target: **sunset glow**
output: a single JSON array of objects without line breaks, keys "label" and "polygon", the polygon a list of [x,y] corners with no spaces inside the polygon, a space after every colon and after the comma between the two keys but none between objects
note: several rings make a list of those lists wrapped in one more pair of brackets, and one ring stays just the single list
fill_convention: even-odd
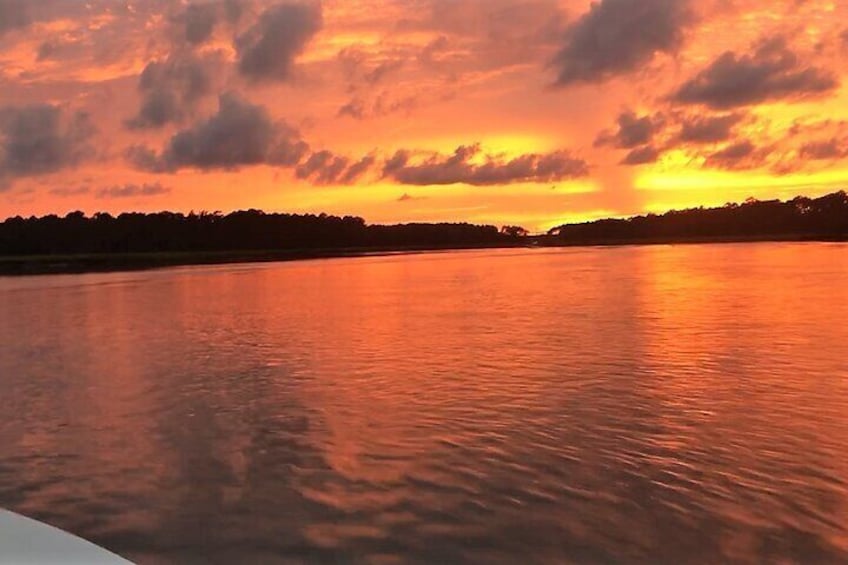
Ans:
[{"label": "sunset glow", "polygon": [[0,0],[0,217],[67,212],[248,209],[360,215],[370,222],[449,221],[522,225],[538,231],[566,222],[744,200],[824,194],[848,186],[848,89],[844,88],[848,49],[848,4],[831,0],[597,0],[198,0],[193,2],[174,0]]}]

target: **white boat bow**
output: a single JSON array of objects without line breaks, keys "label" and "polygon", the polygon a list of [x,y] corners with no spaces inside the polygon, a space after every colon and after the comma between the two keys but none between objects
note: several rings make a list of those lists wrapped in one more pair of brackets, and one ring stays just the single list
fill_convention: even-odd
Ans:
[{"label": "white boat bow", "polygon": [[8,511],[0,510],[0,563],[28,565],[77,564],[100,565],[132,565],[130,562],[89,542],[53,527]]}]

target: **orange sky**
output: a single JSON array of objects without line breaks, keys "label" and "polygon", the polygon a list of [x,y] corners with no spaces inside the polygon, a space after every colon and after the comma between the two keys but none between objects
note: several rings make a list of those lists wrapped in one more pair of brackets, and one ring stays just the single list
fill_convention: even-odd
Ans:
[{"label": "orange sky", "polygon": [[831,0],[367,0],[282,1],[74,0],[0,0],[0,216],[87,211],[230,210],[247,208],[360,215],[372,222],[459,221],[519,224],[537,230],[576,220],[738,200],[819,194],[848,186],[848,94],[843,86],[848,50],[848,4]]}]

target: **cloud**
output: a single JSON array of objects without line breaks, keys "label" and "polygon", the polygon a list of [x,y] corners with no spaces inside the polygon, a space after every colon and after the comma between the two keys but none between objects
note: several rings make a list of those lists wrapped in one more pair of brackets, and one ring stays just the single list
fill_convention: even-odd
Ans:
[{"label": "cloud", "polygon": [[767,159],[772,152],[772,147],[757,147],[749,140],[745,139],[734,142],[722,149],[712,153],[707,156],[703,164],[704,167],[728,170],[744,170],[757,168],[765,165]]},{"label": "cloud", "polygon": [[125,123],[131,129],[139,129],[158,128],[170,123],[180,121],[184,116],[177,98],[173,91],[165,89],[153,89],[144,96],[141,107],[137,115]]},{"label": "cloud", "polygon": [[403,150],[396,152],[384,165],[383,174],[403,184],[416,185],[436,185],[465,184],[481,186],[527,182],[535,183],[557,181],[588,176],[588,163],[564,151],[545,154],[528,154],[509,159],[498,156],[482,155],[480,145],[475,145],[458,147],[452,155],[448,156],[433,154],[418,162],[412,163],[412,152]]},{"label": "cloud", "polygon": [[286,80],[290,78],[291,70],[294,60],[305,48],[310,39],[319,31],[322,25],[321,3],[311,2],[309,3],[282,3],[269,8],[261,14],[258,21],[244,33],[236,38],[235,44],[238,54],[238,70],[244,76],[255,81],[272,80]]},{"label": "cloud", "polygon": [[376,67],[366,72],[363,79],[368,83],[373,85],[379,82],[388,76],[400,70],[405,65],[405,60],[401,59],[394,60],[390,60],[379,63]]},{"label": "cloud", "polygon": [[184,168],[210,169],[234,169],[244,165],[281,163],[286,165],[298,162],[307,149],[306,145],[298,139],[295,131],[282,124],[275,124],[265,108],[249,103],[233,93],[220,95],[218,112],[209,118],[177,133],[171,138],[163,152],[159,155],[144,147],[131,147],[126,155],[137,168],[152,171],[173,171]]},{"label": "cloud", "polygon": [[360,120],[365,118],[368,112],[363,101],[359,98],[354,98],[341,106],[337,113],[337,117],[345,117],[345,116]]},{"label": "cloud", "polygon": [[651,146],[645,146],[636,148],[630,151],[621,162],[621,164],[633,166],[652,163],[657,161],[661,153],[661,151]]},{"label": "cloud", "polygon": [[0,185],[6,185],[8,181],[17,177],[35,176],[52,173],[74,166],[92,155],[93,149],[89,142],[95,131],[88,114],[83,112],[78,112],[66,117],[60,107],[47,104],[25,106],[13,106],[0,108]]},{"label": "cloud", "polygon": [[130,146],[125,150],[124,155],[127,161],[134,167],[140,170],[159,173],[164,172],[172,172],[176,169],[167,163],[152,149],[146,146],[136,144]]},{"label": "cloud", "polygon": [[[743,113],[711,115],[687,115],[677,112],[672,112],[667,116],[660,114],[640,116],[631,111],[625,111],[618,117],[616,129],[603,131],[596,138],[594,143],[596,147],[611,147],[629,150],[619,164],[634,166],[656,162],[665,150],[674,148],[678,144],[698,145],[726,141],[733,137],[733,129],[745,117]],[[713,163],[728,159],[718,155]]]},{"label": "cloud", "polygon": [[218,113],[175,134],[160,153],[144,146],[130,146],[124,156],[138,169],[153,172],[173,172],[187,168],[203,170],[235,170],[243,166],[260,165],[294,168],[296,177],[317,184],[352,184],[371,169],[377,159],[371,154],[357,161],[325,150],[313,152],[295,129],[281,121],[275,122],[264,107],[252,104],[233,93],[220,95]]},{"label": "cloud", "polygon": [[620,148],[630,149],[651,142],[654,136],[664,126],[664,120],[659,116],[637,116],[633,111],[628,111],[621,114],[618,118],[618,131],[604,131],[595,140],[595,147],[608,145]]},{"label": "cloud", "polygon": [[348,159],[344,157],[335,155],[331,152],[325,150],[314,153],[303,163],[296,168],[296,177],[300,179],[307,179],[311,177],[319,184],[328,184],[337,179],[348,166]]},{"label": "cloud", "polygon": [[96,14],[108,13],[124,16],[129,11],[123,6],[114,6],[114,2],[103,1],[89,2],[66,0],[0,0],[0,36],[9,31],[27,28],[32,24],[60,20],[65,20],[68,24],[82,18],[89,18]]},{"label": "cloud", "polygon": [[282,167],[294,167],[298,165],[304,157],[309,154],[310,150],[308,143],[300,139],[299,133],[295,129],[291,128],[284,124],[278,123],[275,128],[276,130],[276,139],[269,152],[266,160],[267,164]]},{"label": "cloud", "polygon": [[184,10],[175,16],[172,21],[177,25],[182,39],[191,46],[198,46],[204,44],[212,38],[216,27],[222,20],[232,25],[237,24],[243,14],[244,10],[241,0],[202,0],[193,2],[186,6]]},{"label": "cloud", "polygon": [[56,40],[49,40],[40,44],[40,45],[37,51],[37,61],[41,62],[52,58],[57,55],[57,54],[64,45],[60,42]]},{"label": "cloud", "polygon": [[743,140],[714,153],[706,161],[713,161],[717,163],[722,162],[734,162],[749,156],[755,151],[755,148],[751,141],[747,140]]},{"label": "cloud", "polygon": [[184,16],[184,27],[185,38],[188,43],[195,45],[203,43],[210,38],[217,22],[217,5],[208,3],[206,4],[190,4],[186,9]]},{"label": "cloud", "polygon": [[143,197],[148,197],[166,194],[171,192],[171,189],[158,183],[132,184],[118,185],[100,188],[95,193],[95,197],[99,199],[113,199]]},{"label": "cloud", "polygon": [[603,131],[596,138],[594,143],[595,147],[602,147],[607,146],[630,150],[619,164],[634,166],[656,162],[663,150],[656,148],[653,144],[656,137],[663,132],[666,126],[666,119],[662,114],[638,116],[635,112],[627,110],[619,115],[616,129]]},{"label": "cloud", "polygon": [[226,19],[229,23],[234,25],[239,22],[244,12],[243,0],[224,0],[224,14]]},{"label": "cloud", "polygon": [[752,105],[775,100],[789,100],[824,94],[832,91],[840,85],[834,74],[804,63],[788,46],[784,37],[779,37],[759,45],[752,55],[738,55],[733,52],[725,52],[692,79],[684,83],[673,95],[673,100],[679,103],[704,105],[716,109],[727,109]]},{"label": "cloud", "polygon": [[296,177],[303,180],[309,179],[316,184],[341,184],[348,185],[353,184],[374,167],[377,158],[373,155],[368,155],[357,161],[353,161],[346,157],[337,155],[327,150],[313,153],[295,169]]},{"label": "cloud", "polygon": [[423,200],[427,197],[409,195],[409,193],[404,193],[394,201],[401,203],[404,203],[417,200]]},{"label": "cloud", "polygon": [[26,27],[31,22],[31,18],[28,9],[29,0],[0,0],[0,35],[10,30]]},{"label": "cloud", "polygon": [[707,116],[692,116],[684,118],[681,125],[681,130],[677,140],[686,143],[715,143],[725,141],[732,137],[734,127],[744,118],[743,114],[723,114],[725,115]]},{"label": "cloud", "polygon": [[824,141],[814,141],[803,144],[799,151],[799,156],[805,160],[825,160],[840,159],[848,157],[848,139],[841,139],[834,138]]},{"label": "cloud", "polygon": [[217,60],[211,58],[201,59],[189,53],[173,54],[163,61],[153,61],[146,66],[140,76],[138,87],[142,94],[141,107],[136,115],[124,123],[131,129],[153,129],[162,127],[170,123],[177,123],[183,120],[193,109],[198,101],[211,92],[212,79],[209,67],[213,66]]},{"label": "cloud", "polygon": [[657,53],[674,53],[683,43],[685,29],[695,21],[690,0],[603,0],[592,4],[589,10],[566,31],[565,44],[555,57],[553,63],[559,73],[555,84],[563,86],[579,83],[597,83],[618,75],[630,73],[649,63]]},{"label": "cloud", "polygon": [[[419,104],[420,97],[415,95],[396,98],[391,98],[388,92],[382,92],[369,104],[359,97],[355,97],[340,107],[337,113],[337,117],[349,117],[360,120],[384,116],[399,112],[410,114]],[[439,100],[446,100],[450,98],[451,93],[442,93]]]},{"label": "cloud", "polygon": [[369,172],[376,162],[376,157],[373,155],[366,155],[358,161],[351,164],[344,173],[340,179],[343,184],[351,184],[357,181],[368,172]]}]

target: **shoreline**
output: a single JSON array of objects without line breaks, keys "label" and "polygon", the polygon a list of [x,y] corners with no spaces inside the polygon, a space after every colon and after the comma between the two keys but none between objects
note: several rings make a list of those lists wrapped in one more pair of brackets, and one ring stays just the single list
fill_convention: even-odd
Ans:
[{"label": "shoreline", "polygon": [[151,270],[171,267],[257,263],[287,262],[292,261],[414,254],[436,252],[496,249],[537,249],[595,247],[753,243],[804,243],[843,243],[848,241],[845,237],[803,235],[793,234],[768,236],[719,236],[690,238],[594,239],[562,241],[552,236],[529,236],[515,242],[469,245],[419,246],[274,250],[256,251],[157,252],[12,256],[0,257],[0,276],[29,276]]},{"label": "shoreline", "polygon": [[11,256],[0,256],[0,276],[27,276],[139,271],[186,266],[192,266],[283,262],[326,259],[415,254],[433,252],[524,247],[519,245],[492,244],[467,246],[427,246],[309,249],[251,251],[157,252],[49,255]]}]

